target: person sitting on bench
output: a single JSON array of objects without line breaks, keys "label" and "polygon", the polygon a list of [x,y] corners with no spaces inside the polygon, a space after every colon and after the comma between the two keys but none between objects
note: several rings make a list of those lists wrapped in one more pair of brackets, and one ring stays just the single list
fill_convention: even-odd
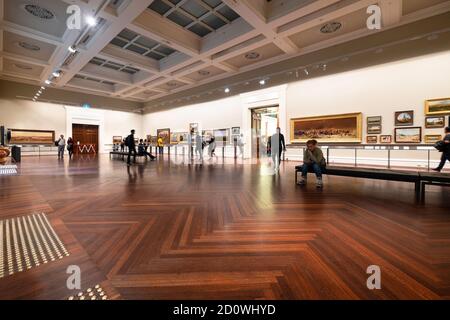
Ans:
[{"label": "person sitting on bench", "polygon": [[447,160],[450,162],[450,127],[446,127],[445,130],[445,136],[443,142],[442,140],[443,146],[441,150],[442,154],[440,163],[438,167],[433,169],[434,171],[441,172],[444,167]]},{"label": "person sitting on bench", "polygon": [[148,156],[152,161],[156,159],[156,157],[151,154],[150,153],[146,151],[146,146],[143,141],[143,139],[140,139],[140,142],[138,146],[138,156],[143,156],[147,157]]},{"label": "person sitting on bench", "polygon": [[316,175],[317,179],[317,185],[316,183],[317,188],[323,188],[322,174],[326,164],[322,151],[317,145],[317,140],[309,140],[306,144],[307,148],[304,153],[304,156],[302,170],[302,177],[298,184],[302,185],[306,185],[307,181],[307,176],[309,169],[313,170]]}]

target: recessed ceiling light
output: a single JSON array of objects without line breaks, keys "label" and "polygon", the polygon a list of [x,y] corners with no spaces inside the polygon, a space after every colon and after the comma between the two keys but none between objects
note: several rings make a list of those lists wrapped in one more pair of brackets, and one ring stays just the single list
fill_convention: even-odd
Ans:
[{"label": "recessed ceiling light", "polygon": [[225,88],[224,92],[227,93],[231,92],[230,91],[230,89],[229,88]]},{"label": "recessed ceiling light", "polygon": [[97,24],[97,19],[95,17],[91,16],[87,16],[85,19],[86,23],[91,27],[95,27]]},{"label": "recessed ceiling light", "polygon": [[51,84],[51,81],[50,80],[45,80],[45,84],[49,84],[47,85]]},{"label": "recessed ceiling light", "polygon": [[340,22],[331,22],[326,24],[321,27],[320,32],[324,34],[328,34],[333,33],[341,29],[342,25]]},{"label": "recessed ceiling light", "polygon": [[60,71],[56,71],[52,73],[53,76],[57,78],[60,77],[61,73]]},{"label": "recessed ceiling light", "polygon": [[18,45],[23,48],[28,50],[35,51],[39,51],[40,49],[40,47],[36,45],[32,44],[22,41],[17,43],[19,44]]},{"label": "recessed ceiling light", "polygon": [[34,102],[36,102],[36,99],[34,98],[31,100]]},{"label": "recessed ceiling light", "polygon": [[47,89],[43,86],[40,88],[43,90]]},{"label": "recessed ceiling light", "polygon": [[305,68],[304,71],[306,75],[309,75],[309,73],[308,69]]},{"label": "recessed ceiling light", "polygon": [[263,79],[259,81],[260,86],[261,85],[265,85],[266,84],[266,80]]},{"label": "recessed ceiling light", "polygon": [[71,47],[68,47],[69,52],[74,53],[77,51],[75,47],[73,46],[69,46]]},{"label": "recessed ceiling light", "polygon": [[32,4],[28,4],[24,6],[24,9],[29,13],[36,17],[47,20],[53,19],[55,17],[54,13],[49,10],[38,5]]},{"label": "recessed ceiling light", "polygon": [[206,70],[202,70],[198,71],[198,74],[202,76],[205,76],[210,75],[210,72]]},{"label": "recessed ceiling light", "polygon": [[261,55],[257,52],[250,52],[246,54],[245,53],[245,58],[249,60],[254,60],[259,58],[260,56]]}]

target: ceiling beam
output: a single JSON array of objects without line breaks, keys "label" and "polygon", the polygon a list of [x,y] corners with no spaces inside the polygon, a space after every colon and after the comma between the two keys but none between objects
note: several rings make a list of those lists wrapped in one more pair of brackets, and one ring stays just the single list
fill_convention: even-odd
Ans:
[{"label": "ceiling beam", "polygon": [[145,10],[127,27],[129,29],[143,36],[154,40],[173,49],[191,56],[199,54],[201,46],[201,39],[193,33],[179,26],[156,13],[150,10]]},{"label": "ceiling beam", "polygon": [[151,73],[155,73],[159,72],[159,62],[155,60],[148,57],[143,56],[128,50],[109,44],[103,49],[103,50],[96,55],[96,57],[106,60],[122,64],[131,66]]},{"label": "ceiling beam", "polygon": [[382,17],[382,21],[383,27],[384,27],[396,24],[400,22],[402,17],[403,7],[403,0],[380,0],[379,4],[381,9]]},{"label": "ceiling beam", "polygon": [[223,0],[224,4],[225,3],[242,17],[248,23],[254,28],[262,33],[265,37],[269,39],[278,47],[286,53],[292,54],[298,51],[298,47],[289,39],[287,37],[279,36],[276,32],[271,26],[267,24],[265,13],[264,6],[260,6],[252,4],[249,0],[241,0],[237,1],[233,0]]},{"label": "ceiling beam", "polygon": [[68,72],[63,75],[58,83],[59,86],[63,86],[89,62],[93,58],[109,44],[111,40],[115,37],[124,29],[144,10],[154,1],[152,0],[141,0],[137,1],[131,1],[121,14],[117,20],[113,22],[107,27],[100,31],[95,35],[95,39],[91,41],[90,45],[82,55],[78,55],[72,63]]}]

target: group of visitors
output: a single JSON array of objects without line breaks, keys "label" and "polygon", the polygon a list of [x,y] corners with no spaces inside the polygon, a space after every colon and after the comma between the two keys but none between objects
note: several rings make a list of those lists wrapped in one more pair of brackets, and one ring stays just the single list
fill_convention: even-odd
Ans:
[{"label": "group of visitors", "polygon": [[73,155],[74,147],[74,142],[72,138],[70,136],[67,141],[67,144],[63,134],[62,136],[62,133],[57,141],[55,141],[55,144],[58,148],[58,159],[64,159],[64,152],[67,145],[68,155],[69,153],[69,159],[71,159]]},{"label": "group of visitors", "polygon": [[131,167],[131,158],[133,155],[134,161],[133,160],[134,164],[136,161],[136,156],[143,156],[148,157],[152,161],[156,160],[156,156],[152,155],[148,150],[149,145],[146,141],[145,144],[143,139],[140,139],[138,145],[138,149],[136,152],[136,142],[134,136],[135,132],[134,128],[132,131],[131,129],[131,134],[126,137],[123,142],[125,148],[125,145],[128,149],[127,165]]}]

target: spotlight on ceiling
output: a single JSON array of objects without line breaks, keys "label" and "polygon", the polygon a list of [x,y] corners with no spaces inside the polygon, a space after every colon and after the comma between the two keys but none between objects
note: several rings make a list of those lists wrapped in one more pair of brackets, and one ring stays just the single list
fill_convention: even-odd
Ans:
[{"label": "spotlight on ceiling", "polygon": [[45,90],[46,89],[43,85],[41,88],[41,90]]},{"label": "spotlight on ceiling", "polygon": [[77,51],[75,47],[74,46],[70,46],[69,48],[68,46],[68,51],[71,53],[75,53]]},{"label": "spotlight on ceiling", "polygon": [[266,80],[264,79],[263,79],[259,81],[260,86],[261,85],[265,85],[266,84]]},{"label": "spotlight on ceiling", "polygon": [[306,75],[309,75],[309,73],[308,69],[305,68],[304,71]]},{"label": "spotlight on ceiling", "polygon": [[227,93],[231,92],[230,91],[230,89],[229,88],[225,88],[224,92]]},{"label": "spotlight on ceiling", "polygon": [[61,73],[60,71],[56,71],[52,73],[53,76],[57,78],[60,77]]},{"label": "spotlight on ceiling", "polygon": [[91,16],[87,16],[85,19],[85,20],[89,27],[95,27],[97,24],[97,19],[95,17]]},{"label": "spotlight on ceiling", "polygon": [[31,100],[34,102],[36,102],[36,99],[34,98]]},{"label": "spotlight on ceiling", "polygon": [[45,84],[49,85],[50,83],[51,85],[51,81],[49,80],[45,80]]},{"label": "spotlight on ceiling", "polygon": [[322,67],[323,71],[326,71],[327,69],[327,64],[323,64]]}]

